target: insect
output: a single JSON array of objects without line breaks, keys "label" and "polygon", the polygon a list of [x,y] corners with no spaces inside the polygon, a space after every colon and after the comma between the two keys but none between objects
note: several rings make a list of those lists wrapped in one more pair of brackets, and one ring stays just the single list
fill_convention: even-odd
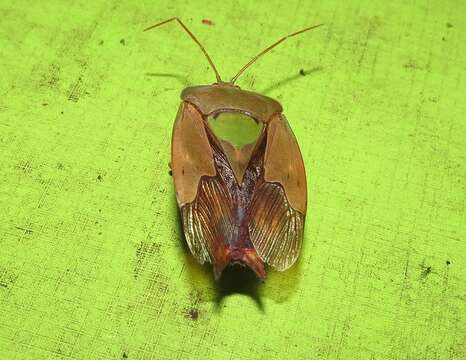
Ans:
[{"label": "insect", "polygon": [[175,17],[148,27],[144,31],[175,21],[183,28],[204,54],[216,76],[216,82],[212,85],[202,85],[185,88],[181,94],[181,101],[172,132],[171,164],[176,196],[186,240],[193,256],[201,263],[209,262],[213,264],[214,275],[217,280],[227,265],[237,263],[247,266],[261,279],[266,278],[265,263],[279,271],[284,271],[293,265],[298,257],[302,244],[307,201],[307,188],[304,164],[297,141],[282,111],[282,106],[276,100],[251,91],[242,90],[235,82],[243,72],[259,58],[287,39],[322,25],[315,25],[285,36],[255,56],[228,82],[223,81],[206,50],[180,19]]}]

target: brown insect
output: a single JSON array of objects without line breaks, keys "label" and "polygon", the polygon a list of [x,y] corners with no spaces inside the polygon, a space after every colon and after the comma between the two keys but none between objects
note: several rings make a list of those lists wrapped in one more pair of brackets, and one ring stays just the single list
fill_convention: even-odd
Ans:
[{"label": "brown insect", "polygon": [[218,279],[226,266],[234,262],[248,266],[263,280],[266,276],[264,262],[279,271],[286,270],[295,263],[301,249],[307,201],[306,177],[302,156],[297,142],[282,111],[282,106],[275,100],[257,93],[240,89],[235,82],[244,71],[260,57],[288,38],[315,28],[323,24],[316,25],[285,36],[255,56],[228,83],[222,80],[208,53],[189,29],[177,18],[172,18],[144,29],[149,30],[175,20],[199,46],[215,73],[217,82],[212,85],[195,86],[184,89],[181,94],[182,101],[173,127],[171,164],[177,200],[181,215],[186,240],[193,255],[201,263],[209,262],[213,264],[214,276]]}]

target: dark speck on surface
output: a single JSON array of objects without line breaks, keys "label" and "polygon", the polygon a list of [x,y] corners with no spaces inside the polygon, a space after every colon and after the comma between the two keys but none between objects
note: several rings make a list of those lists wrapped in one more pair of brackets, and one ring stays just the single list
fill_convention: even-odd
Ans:
[{"label": "dark speck on surface", "polygon": [[432,273],[432,267],[430,266],[424,266],[422,263],[421,267],[422,269],[421,273],[421,277],[425,278],[430,274]]},{"label": "dark speck on surface", "polygon": [[124,38],[123,37],[120,41],[120,44],[124,46],[126,45],[126,43]]},{"label": "dark speck on surface", "polygon": [[448,22],[446,24],[447,28],[452,28],[453,26],[454,25]]},{"label": "dark speck on surface", "polygon": [[446,265],[450,265],[451,263],[448,259],[446,262]]},{"label": "dark speck on surface", "polygon": [[172,176],[172,170],[169,170],[168,174],[171,176]]},{"label": "dark speck on surface", "polygon": [[211,26],[215,25],[214,22],[208,19],[203,19],[202,22],[204,24]]},{"label": "dark speck on surface", "polygon": [[199,310],[194,308],[192,308],[187,312],[186,317],[192,319],[190,320],[196,321],[199,317]]},{"label": "dark speck on surface", "polygon": [[122,358],[127,359],[128,357],[128,356],[125,351],[124,353],[123,351]]},{"label": "dark speck on surface", "polygon": [[103,179],[104,178],[100,175],[98,175],[97,178],[97,180],[102,181]]},{"label": "dark speck on surface", "polygon": [[305,69],[300,69],[299,73],[301,76],[305,76],[306,74],[304,70]]}]

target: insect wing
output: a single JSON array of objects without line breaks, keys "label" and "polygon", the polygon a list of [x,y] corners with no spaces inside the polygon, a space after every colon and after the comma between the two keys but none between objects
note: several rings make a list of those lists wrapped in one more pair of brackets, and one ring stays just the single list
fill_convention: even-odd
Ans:
[{"label": "insect wing", "polygon": [[186,203],[192,202],[196,196],[199,182],[202,176],[214,176],[216,172],[213,159],[213,154],[205,130],[202,117],[195,107],[188,103],[183,102],[180,106],[174,126],[172,137],[172,159],[171,163],[176,193],[177,200],[180,207]]},{"label": "insect wing", "polygon": [[220,248],[224,246],[224,235],[231,233],[232,206],[229,194],[225,186],[216,175],[216,171],[213,158],[213,153],[207,137],[202,117],[195,107],[185,101],[181,106],[174,127],[172,145],[172,168],[178,204],[180,208],[185,238],[192,253],[200,263],[211,262],[223,253]]},{"label": "insect wing", "polygon": [[232,234],[233,230],[233,211],[230,196],[224,184],[216,177],[206,177],[201,180],[199,185],[197,197],[193,202],[185,205],[181,209],[181,214],[185,236],[191,251],[200,263],[210,262],[223,268],[229,262],[224,251],[228,236]]},{"label": "insect wing", "polygon": [[264,181],[258,184],[254,192],[249,210],[250,223],[249,230],[251,240],[257,252],[263,261],[280,271],[286,270],[295,262],[300,252],[303,236],[307,199],[306,179],[303,160],[295,137],[288,125],[283,115],[276,115],[269,122],[267,126],[267,143],[264,158]]}]

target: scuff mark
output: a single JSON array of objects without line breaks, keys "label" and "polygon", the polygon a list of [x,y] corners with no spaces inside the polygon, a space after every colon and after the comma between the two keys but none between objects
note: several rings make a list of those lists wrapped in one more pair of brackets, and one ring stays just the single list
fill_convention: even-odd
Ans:
[{"label": "scuff mark", "polygon": [[195,308],[190,308],[185,315],[185,317],[190,319],[194,321],[197,321],[199,317],[199,310]]}]

